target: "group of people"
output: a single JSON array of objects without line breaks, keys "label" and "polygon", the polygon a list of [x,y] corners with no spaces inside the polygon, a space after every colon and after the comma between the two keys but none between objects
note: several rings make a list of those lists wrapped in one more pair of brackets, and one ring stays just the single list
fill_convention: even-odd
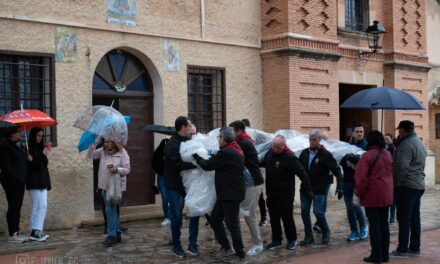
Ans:
[{"label": "group of people", "polygon": [[[395,143],[391,134],[384,135],[376,130],[371,132],[365,137],[365,128],[363,124],[355,125],[350,143],[366,151],[363,155],[348,154],[338,163],[333,156],[320,142],[328,136],[319,130],[310,130],[309,139],[310,146],[302,151],[298,159],[287,146],[285,136],[277,135],[273,138],[272,146],[262,161],[258,161],[258,155],[252,139],[246,132],[247,123],[237,120],[220,129],[218,139],[220,150],[208,159],[204,159],[197,154],[192,155],[198,166],[207,171],[215,171],[215,185],[217,200],[208,220],[220,245],[220,249],[211,253],[213,258],[236,255],[240,259],[246,258],[240,226],[240,204],[249,209],[249,215],[244,217],[252,238],[252,243],[247,252],[248,256],[258,255],[265,250],[273,250],[283,246],[282,224],[286,240],[285,248],[291,250],[297,247],[297,232],[293,214],[295,191],[295,174],[301,180],[300,191],[301,216],[304,226],[304,238],[298,245],[305,246],[313,244],[327,245],[330,240],[330,229],[326,216],[328,194],[332,183],[336,180],[335,196],[339,199],[344,199],[351,232],[347,237],[347,242],[370,237],[371,253],[364,261],[374,263],[387,262],[389,258],[404,258],[420,254],[420,200],[424,190],[424,170],[426,155],[425,147],[414,131],[414,124],[407,120],[401,122],[397,128],[399,134]],[[190,139],[195,132],[195,127],[187,117],[180,116],[175,121],[176,133],[169,139],[162,141],[155,153],[154,169],[158,174],[158,182],[163,201],[165,219],[162,225],[171,224],[172,245],[174,256],[199,255],[197,241],[199,217],[190,217],[189,222],[189,244],[185,252],[180,241],[185,194],[181,175],[182,171],[197,168],[194,164],[182,161],[179,152],[181,143]],[[261,196],[264,186],[272,233],[271,242],[264,247],[257,219],[257,207],[261,202]],[[399,244],[397,249],[389,252],[389,224],[394,222],[395,207],[397,207],[397,218],[399,225]],[[310,212],[312,207],[317,221],[312,225]],[[224,223],[231,234],[232,246],[226,234]],[[320,241],[315,241],[313,230],[321,234]],[[265,180],[260,171],[260,167],[265,167]]]},{"label": "group of people", "polygon": [[[344,156],[339,164],[333,156],[321,143],[326,134],[316,129],[309,132],[309,147],[303,150],[298,158],[287,146],[285,137],[277,134],[272,141],[272,147],[260,162],[253,140],[246,132],[247,123],[237,120],[220,129],[218,139],[220,150],[208,159],[192,154],[197,165],[206,171],[215,171],[215,187],[217,200],[211,213],[206,216],[220,246],[219,250],[211,253],[213,258],[236,255],[239,259],[260,254],[265,250],[273,250],[283,246],[282,224],[287,242],[285,248],[291,251],[297,247],[297,232],[293,214],[295,191],[295,174],[301,180],[300,191],[301,216],[304,226],[304,238],[298,245],[305,246],[313,244],[327,245],[330,240],[330,228],[326,218],[327,203],[330,187],[336,177],[335,196],[344,200],[351,232],[347,237],[348,242],[370,236],[371,254],[363,261],[375,263],[387,262],[390,257],[399,258],[420,255],[420,202],[425,189],[424,172],[426,153],[425,147],[414,131],[414,123],[406,120],[399,123],[396,143],[390,134],[384,135],[378,131],[372,131],[365,137],[365,128],[362,124],[354,126],[350,143],[366,151],[362,156],[351,154]],[[42,128],[34,128],[30,131],[28,147],[24,149],[20,141],[21,134],[18,127],[10,127],[0,145],[0,179],[8,200],[7,224],[11,243],[21,243],[27,240],[44,241],[49,237],[43,232],[47,206],[47,191],[51,189],[47,157],[51,145],[44,144]],[[189,222],[189,243],[186,251],[182,248],[181,237],[184,203],[186,194],[181,175],[182,171],[197,168],[195,164],[182,161],[180,154],[180,144],[190,139],[196,132],[196,128],[187,117],[181,116],[175,120],[176,132],[168,139],[162,141],[153,157],[154,170],[158,175],[159,190],[162,196],[165,220],[162,225],[170,224],[173,253],[179,257],[199,254],[197,241],[199,228],[199,217],[190,217]],[[102,245],[109,247],[121,241],[121,229],[118,210],[120,200],[126,188],[127,176],[130,172],[130,159],[126,150],[120,144],[104,139],[102,147],[97,148],[98,140],[89,148],[88,156],[99,160],[98,183],[105,206],[106,229],[107,237]],[[259,227],[266,220],[263,214],[259,224],[257,218],[257,206],[261,206],[263,188],[266,193],[266,203],[269,214],[272,233],[271,242],[264,247]],[[29,228],[31,232],[30,237],[24,237],[19,227],[21,211],[25,189],[28,190],[32,205]],[[240,225],[240,205],[247,207],[250,212],[244,217],[252,238],[252,244],[245,254]],[[390,239],[389,224],[394,222],[395,207],[399,228],[398,248],[389,253]],[[322,235],[319,243],[315,240],[313,229]],[[224,223],[231,234],[232,246],[226,234]],[[317,221],[312,226],[311,207]],[[265,180],[260,170],[261,167],[265,168]]]},{"label": "group of people", "polygon": [[[0,181],[5,192],[8,205],[6,217],[8,227],[9,237],[8,242],[13,243],[22,243],[29,240],[38,241],[46,241],[49,237],[44,231],[44,226],[47,210],[47,193],[51,188],[51,183],[48,168],[48,160],[47,156],[52,144],[44,144],[43,136],[43,129],[39,128],[32,128],[29,135],[27,147],[20,144],[21,133],[18,126],[14,126],[5,130],[0,143]],[[32,204],[29,222],[30,236],[24,236],[20,228],[21,211],[25,192],[27,189]]]}]

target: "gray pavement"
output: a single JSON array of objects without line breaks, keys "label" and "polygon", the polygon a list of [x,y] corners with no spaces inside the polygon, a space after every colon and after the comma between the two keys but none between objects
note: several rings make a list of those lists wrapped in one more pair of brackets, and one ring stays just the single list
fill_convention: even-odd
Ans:
[{"label": "gray pavement", "polygon": [[[19,245],[6,243],[6,236],[1,237],[0,246],[0,263],[73,263],[77,264],[92,263],[236,263],[235,258],[228,258],[217,260],[210,258],[209,252],[220,247],[214,240],[214,236],[211,228],[204,225],[205,220],[202,216],[200,222],[199,243],[201,255],[197,257],[178,258],[172,255],[171,248],[168,244],[170,236],[169,227],[160,227],[161,219],[157,219],[125,223],[129,230],[123,234],[123,242],[111,248],[105,248],[100,244],[105,238],[102,226],[53,231],[48,232],[51,236],[47,242],[28,242]],[[346,259],[347,254],[356,260],[349,263],[362,263],[362,257],[369,249],[369,241],[345,242],[349,231],[344,202],[342,200],[329,202],[327,217],[332,231],[332,240],[327,248],[305,247],[298,247],[294,252],[283,248],[272,251],[266,251],[256,257],[248,257],[240,263],[270,263],[282,261],[282,263],[326,263],[330,262],[339,263],[348,263],[350,262],[329,261],[339,256],[342,260]],[[431,231],[424,231],[422,243],[428,245],[432,248],[438,248],[439,244],[436,228],[440,228],[440,185],[427,190],[422,199],[422,229]],[[299,208],[295,207],[294,217],[298,231],[298,240],[303,239],[303,226],[299,212]],[[241,226],[246,250],[251,244],[249,230],[242,219]],[[264,244],[270,243],[271,231],[269,225],[261,228]],[[186,248],[188,239],[188,221],[184,219],[184,226],[182,230],[182,244]],[[397,224],[391,224],[392,241],[395,245]],[[432,263],[421,258],[416,263]],[[427,250],[426,254],[431,254],[436,250]],[[320,239],[319,235],[314,239]],[[429,255],[428,257],[437,258]]]}]

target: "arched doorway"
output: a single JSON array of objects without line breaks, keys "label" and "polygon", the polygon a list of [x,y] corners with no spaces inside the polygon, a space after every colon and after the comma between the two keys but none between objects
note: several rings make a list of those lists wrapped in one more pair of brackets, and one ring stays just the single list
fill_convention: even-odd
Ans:
[{"label": "arched doorway", "polygon": [[[124,203],[128,206],[142,205],[154,203],[154,195],[151,188],[154,184],[154,176],[151,167],[151,160],[154,144],[154,139],[152,133],[145,133],[140,129],[144,124],[153,123],[154,112],[153,99],[154,99],[152,82],[149,74],[146,68],[140,60],[132,54],[122,50],[116,49],[107,53],[100,61],[95,70],[92,87],[93,89],[93,105],[112,105],[124,115],[130,116],[132,123],[128,126],[129,132],[129,137],[127,145],[127,150],[130,156],[131,168],[131,173],[127,177],[127,191],[124,195]],[[101,208],[101,199],[95,191],[95,208]],[[94,191],[97,187],[97,167],[94,163]]]}]

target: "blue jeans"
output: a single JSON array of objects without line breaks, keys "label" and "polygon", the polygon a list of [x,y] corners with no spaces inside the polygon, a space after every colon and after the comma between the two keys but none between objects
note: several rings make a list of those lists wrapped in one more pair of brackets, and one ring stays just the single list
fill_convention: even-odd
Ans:
[{"label": "blue jeans", "polygon": [[[169,209],[171,225],[171,229],[173,244],[174,247],[181,247],[181,240],[180,242],[182,223],[183,216],[182,214],[184,206],[184,202],[185,196],[181,195],[177,190],[166,188],[167,196],[169,203]],[[196,246],[197,244],[199,217],[191,217],[189,221],[189,246]]]},{"label": "blue jeans", "polygon": [[118,235],[116,234],[121,232],[119,228],[120,224],[119,216],[118,216],[117,212],[117,208],[118,204],[116,203],[109,203],[106,199],[106,191],[104,190],[103,189],[102,194],[105,205],[105,212],[107,220],[107,236],[115,238]]},{"label": "blue jeans", "polygon": [[414,251],[419,251],[420,249],[421,224],[420,219],[420,211],[421,197],[425,190],[417,190],[402,186],[395,189],[395,193],[397,212],[397,218],[399,225],[398,246],[397,251],[404,253],[408,252],[408,248]]},{"label": "blue jeans", "polygon": [[311,206],[313,201],[313,211],[317,219],[317,225],[321,228],[323,232],[328,232],[329,228],[325,215],[326,211],[325,204],[325,195],[313,195],[312,199],[309,198],[301,192],[300,194],[301,206],[301,215],[304,225],[305,234],[305,238],[311,238],[313,237],[311,220],[310,213]]},{"label": "blue jeans", "polygon": [[169,219],[169,202],[167,198],[167,194],[165,184],[165,177],[161,175],[158,175],[157,178],[159,191],[161,195],[162,203],[162,207],[164,215],[164,219],[165,218]]},{"label": "blue jeans", "polygon": [[358,205],[354,205],[353,203],[354,189],[354,183],[350,182],[344,182],[343,184],[343,188],[344,200],[346,207],[347,216],[350,226],[351,232],[354,232],[359,233],[360,229],[359,230],[357,224],[356,219],[359,223],[359,228],[363,228],[361,227],[365,225],[365,217],[361,207]]}]

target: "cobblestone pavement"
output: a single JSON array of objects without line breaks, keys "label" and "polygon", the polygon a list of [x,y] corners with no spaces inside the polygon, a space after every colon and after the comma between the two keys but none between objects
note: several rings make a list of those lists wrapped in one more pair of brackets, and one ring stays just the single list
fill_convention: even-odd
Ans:
[{"label": "cobblestone pavement", "polygon": [[[7,243],[7,238],[3,236],[0,245],[0,263],[73,263],[77,264],[92,263],[235,263],[235,258],[215,260],[211,259],[209,252],[220,247],[215,243],[212,229],[204,225],[205,221],[202,217],[200,223],[199,241],[200,257],[187,257],[183,259],[173,256],[168,242],[170,237],[169,227],[160,227],[161,219],[157,219],[125,223],[129,230],[123,234],[123,242],[111,248],[104,248],[100,243],[105,239],[102,226],[67,230],[61,230],[48,232],[51,236],[47,242],[29,242],[19,245]],[[349,255],[350,251],[359,256],[358,261],[350,263],[362,263],[361,256],[368,252],[369,246],[368,241],[348,242],[345,239],[349,232],[344,203],[340,200],[329,202],[327,217],[332,231],[330,244],[327,248],[305,247],[298,247],[294,252],[283,248],[272,251],[266,251],[258,256],[248,258],[240,263],[270,263],[282,261],[282,263],[327,263],[331,261],[325,256]],[[440,185],[427,190],[422,199],[422,226],[424,230],[440,228]],[[304,237],[303,226],[298,207],[296,205],[294,216],[298,231],[298,241]],[[432,230],[422,233],[427,240],[422,242],[438,248],[439,244],[437,237],[429,232],[436,232]],[[243,219],[241,226],[246,249],[251,245],[249,231]],[[182,244],[186,248],[188,239],[188,221],[185,219],[182,231]],[[271,233],[270,226],[261,227],[264,244],[270,242]],[[391,224],[392,244],[396,241],[397,224]],[[421,257],[417,263],[424,263]],[[319,240],[320,236],[315,235],[315,239]],[[313,256],[322,256],[317,258],[313,260]],[[308,257],[311,261],[304,262]],[[334,262],[339,264],[344,262]]]}]

